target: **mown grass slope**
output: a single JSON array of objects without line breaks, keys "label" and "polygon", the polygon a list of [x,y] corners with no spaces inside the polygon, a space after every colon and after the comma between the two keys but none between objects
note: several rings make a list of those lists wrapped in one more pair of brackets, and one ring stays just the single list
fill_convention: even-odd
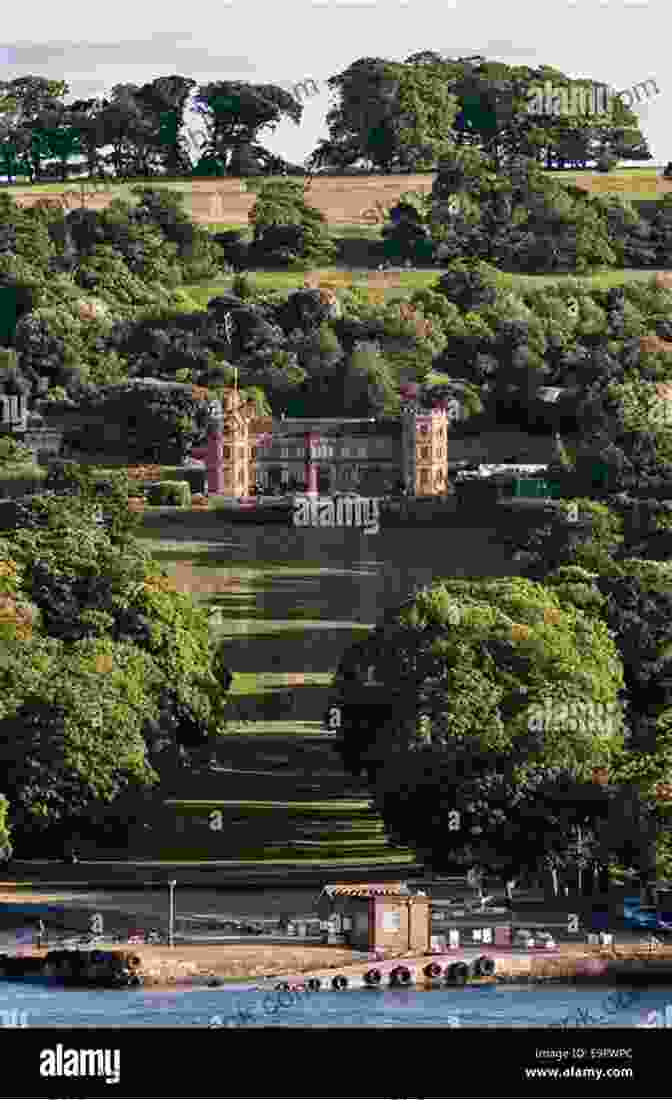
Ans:
[{"label": "mown grass slope", "polygon": [[[388,847],[380,817],[370,809],[367,790],[359,779],[345,774],[322,720],[330,698],[330,683],[342,650],[369,629],[363,624],[331,621],[320,599],[320,567],[307,561],[273,560],[271,551],[263,562],[251,563],[209,546],[143,539],[182,591],[191,591],[199,603],[214,611],[213,631],[227,643],[235,677],[230,694],[230,724],[216,751],[216,766],[191,769],[171,767],[162,772],[162,784],[148,803],[148,817],[137,829],[132,843],[138,856],[166,860],[232,859],[245,861],[341,864],[348,862],[403,866],[413,861],[412,853]],[[211,813],[221,812],[220,828],[210,828]],[[289,691],[293,700],[292,713],[285,713]],[[346,605],[340,612],[343,619],[351,611]],[[288,617],[278,619],[280,604]],[[286,596],[282,584],[291,586]]]}]

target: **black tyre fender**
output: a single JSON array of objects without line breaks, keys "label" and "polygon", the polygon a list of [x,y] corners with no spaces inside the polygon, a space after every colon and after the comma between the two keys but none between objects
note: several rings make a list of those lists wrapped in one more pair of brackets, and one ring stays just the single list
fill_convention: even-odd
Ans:
[{"label": "black tyre fender", "polygon": [[411,971],[406,966],[400,966],[391,970],[390,979],[392,985],[409,985],[412,979]]},{"label": "black tyre fender", "polygon": [[495,960],[487,956],[481,956],[475,960],[474,967],[475,976],[486,977],[492,976],[495,972],[496,965]]},{"label": "black tyre fender", "polygon": [[436,961],[428,964],[424,967],[423,974],[428,978],[432,979],[440,977],[442,970],[441,966]]},{"label": "black tyre fender", "polygon": [[447,981],[451,983],[461,983],[466,981],[469,976],[469,966],[464,962],[455,962],[448,967],[445,976]]}]

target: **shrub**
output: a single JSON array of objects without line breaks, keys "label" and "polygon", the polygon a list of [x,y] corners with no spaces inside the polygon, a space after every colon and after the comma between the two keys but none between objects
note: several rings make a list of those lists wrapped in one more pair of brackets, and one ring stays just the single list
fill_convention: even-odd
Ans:
[{"label": "shrub", "polygon": [[0,369],[3,373],[1,377],[5,378],[8,372],[16,372],[18,369],[18,359],[16,349],[9,347],[2,347],[0,350]]},{"label": "shrub", "polygon": [[138,205],[130,211],[130,217],[135,222],[145,223],[160,231],[171,253],[176,249],[175,278],[183,277],[186,282],[194,282],[219,275],[222,268],[220,250],[208,232],[201,226],[195,224],[181,208],[185,198],[183,193],[152,189],[141,185],[131,189],[139,200]]},{"label": "shrub", "polygon": [[174,481],[188,484],[192,493],[201,493],[204,491],[207,474],[205,467],[190,467],[182,468],[177,467],[170,469],[167,468],[162,471],[162,480],[167,481]]},{"label": "shrub", "polygon": [[13,254],[29,263],[44,269],[56,253],[40,212],[21,207],[11,196],[4,194],[0,196],[0,251]]},{"label": "shrub", "polygon": [[255,289],[253,281],[245,274],[240,274],[233,280],[231,293],[242,300],[253,298],[255,293]]},{"label": "shrub", "polygon": [[[133,489],[138,488],[144,492],[152,485],[156,485],[160,483],[175,482],[188,484],[193,494],[204,493],[207,474],[205,467],[189,467],[147,466],[144,475],[134,475],[131,484]],[[142,471],[144,467],[137,467],[136,470]]]},{"label": "shrub", "polygon": [[150,384],[123,384],[110,388],[96,407],[96,414],[102,413],[112,423],[123,425],[128,433],[128,454],[131,459],[156,461],[161,457],[166,463],[179,464],[194,445],[199,445],[205,439],[207,420],[207,402],[189,390],[177,385],[173,388],[154,386]]},{"label": "shrub", "polygon": [[412,262],[432,264],[435,258],[435,245],[430,236],[430,230],[427,221],[429,203],[425,196],[409,193],[400,199],[399,203],[389,212],[390,222],[383,227],[382,234],[384,241],[384,253],[387,259],[411,260]]},{"label": "shrub", "polygon": [[7,820],[7,815],[9,808],[9,803],[4,795],[0,795],[0,858],[7,859],[11,858],[13,851],[13,846],[11,842],[11,832]]},{"label": "shrub", "polygon": [[466,312],[473,311],[483,306],[493,306],[497,299],[496,270],[486,263],[475,261],[453,261],[434,288],[436,292],[440,293]]},{"label": "shrub", "polygon": [[271,266],[292,267],[301,267],[333,262],[338,250],[329,237],[325,216],[306,202],[304,187],[295,181],[275,179],[262,184],[255,204],[248,217],[254,228],[254,238],[250,252],[256,262]]},{"label": "shrub", "polygon": [[25,446],[12,436],[7,435],[5,436],[0,436],[0,470],[6,466],[33,462],[33,454],[30,448]]},{"label": "shrub", "polygon": [[0,469],[0,499],[15,499],[23,496],[41,492],[44,486],[44,480],[46,476],[45,470],[33,463],[28,463],[14,468]]},{"label": "shrub", "polygon": [[214,242],[221,248],[226,262],[232,265],[234,270],[239,271],[246,266],[249,257],[250,243],[244,240],[240,231],[233,230],[220,233],[213,235]]},{"label": "shrub", "polygon": [[105,300],[124,307],[151,307],[156,305],[157,296],[167,300],[167,290],[158,286],[151,288],[146,285],[142,278],[131,271],[121,254],[108,244],[99,244],[82,259],[75,269],[74,278],[77,285],[86,291],[93,292]]},{"label": "shrub", "polygon": [[147,487],[147,494],[148,502],[152,505],[157,505],[185,507],[191,507],[191,489],[188,483],[183,481],[163,481]]},{"label": "shrub", "polygon": [[[76,510],[81,506],[86,509],[93,507],[98,515],[99,502],[103,501],[102,520],[112,540],[123,545],[138,527],[128,508],[129,479],[125,470],[111,471],[101,477],[93,467],[61,460],[51,462],[48,478],[44,486],[45,494],[54,496],[53,507],[58,509],[58,498],[69,497]],[[23,521],[23,526],[34,526],[26,515]],[[39,501],[36,501],[37,513],[41,511]],[[45,507],[47,514],[52,508],[48,503]]]},{"label": "shrub", "polygon": [[12,264],[0,264],[0,343],[6,343],[13,342],[17,323],[25,314],[30,312],[38,306],[41,295],[37,285],[38,279],[28,277],[23,280],[11,271]]}]

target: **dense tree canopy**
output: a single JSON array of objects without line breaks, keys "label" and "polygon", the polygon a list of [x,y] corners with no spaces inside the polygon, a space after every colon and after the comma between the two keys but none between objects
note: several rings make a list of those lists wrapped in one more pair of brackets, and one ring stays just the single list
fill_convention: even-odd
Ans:
[{"label": "dense tree canopy", "polygon": [[[345,764],[357,773],[367,766],[371,775],[396,746],[445,745],[476,736],[484,749],[506,750],[521,737],[531,760],[543,760],[546,764],[588,768],[594,754],[608,749],[597,731],[595,740],[572,740],[575,735],[562,727],[548,732],[542,744],[536,744],[528,729],[530,710],[548,697],[573,699],[589,696],[609,703],[622,685],[622,672],[606,627],[591,621],[576,609],[562,609],[551,592],[522,578],[475,582],[444,580],[420,592],[399,609],[388,612],[366,640],[346,651],[339,665],[336,679],[344,709],[342,752]],[[366,710],[367,683],[373,683],[372,695],[391,707],[392,720],[365,734],[358,721]]]},{"label": "dense tree canopy", "polygon": [[390,836],[398,843],[411,845],[425,864],[438,872],[478,866],[500,876],[505,882],[524,873],[569,871],[579,856],[578,845],[609,819],[610,810],[609,794],[592,782],[578,781],[572,769],[516,767],[516,757],[508,754],[480,753],[472,746],[459,745],[446,749],[426,748],[393,756],[376,777],[373,803],[381,813]]},{"label": "dense tree canopy", "polygon": [[91,819],[102,804],[113,803],[128,789],[141,789],[157,779],[151,763],[160,740],[187,748],[201,747],[223,730],[225,701],[231,678],[211,640],[207,614],[196,607],[190,596],[177,592],[160,567],[127,531],[110,531],[110,522],[96,523],[97,504],[84,480],[79,495],[35,495],[24,502],[22,522],[0,542],[0,587],[3,605],[0,627],[3,644],[0,737],[12,823],[26,848],[43,842],[35,838],[52,824]]},{"label": "dense tree canopy", "polygon": [[[363,416],[395,411],[404,385],[416,383],[422,408],[455,395],[496,423],[515,423],[530,430],[579,432],[586,442],[576,458],[576,474],[584,486],[572,495],[592,495],[599,488],[592,471],[604,468],[604,490],[628,489],[639,478],[653,479],[670,470],[666,429],[655,417],[653,385],[668,380],[671,291],[654,279],[604,291],[576,281],[513,290],[493,263],[506,264],[504,254],[467,246],[455,218],[490,243],[523,224],[509,210],[511,196],[531,218],[537,199],[563,204],[562,191],[528,164],[496,174],[476,149],[465,147],[443,160],[432,197],[406,194],[392,214],[385,247],[421,240],[443,266],[451,239],[454,257],[433,288],[376,302],[375,295],[357,288],[336,296],[325,289],[302,289],[286,295],[260,293],[249,279],[238,283],[238,292],[214,297],[204,311],[179,288],[180,281],[209,278],[225,266],[270,263],[301,268],[329,261],[334,252],[321,214],[310,206],[305,188],[285,179],[263,184],[255,208],[253,239],[243,244],[209,236],[180,210],[181,197],[139,186],[136,206],[116,200],[106,211],[21,208],[5,195],[0,206],[0,318],[15,364],[0,372],[0,385],[6,393],[23,392],[52,409],[90,405],[102,390],[141,376],[214,388],[232,380],[236,368],[241,387],[261,387],[276,417],[298,398],[311,415],[347,414],[354,398]],[[565,211],[593,210],[610,242],[632,219],[619,222],[570,188]],[[544,237],[546,222],[535,213],[526,240],[537,239],[540,259],[529,270],[542,270],[552,251]],[[561,400],[547,404],[538,397],[541,386],[561,388]],[[353,365],[366,350],[368,379]],[[518,267],[522,244],[511,239],[512,254]],[[478,216],[462,205],[479,201],[483,208]],[[662,251],[645,262],[666,265]],[[591,234],[574,238],[593,250]],[[148,448],[161,444],[144,431]],[[193,443],[204,443],[202,427]]]},{"label": "dense tree canopy", "polygon": [[574,81],[552,66],[513,66],[484,58],[450,58],[425,50],[400,63],[378,58],[361,58],[327,82],[340,100],[326,115],[330,134],[317,148],[310,163],[339,169],[362,161],[382,171],[409,166],[417,171],[437,163],[449,142],[465,149],[475,148],[493,158],[497,167],[518,156],[529,156],[546,168],[586,165],[607,158],[636,159],[650,156],[636,116],[617,98],[608,116],[589,97],[581,114],[563,115],[535,108],[534,91],[549,80],[555,87],[583,85],[588,92],[595,81]]},{"label": "dense tree canopy", "polygon": [[[355,773],[367,770],[374,800],[393,842],[412,846],[426,863],[438,869],[478,863],[506,876],[543,865],[556,871],[576,858],[576,846],[609,818],[610,802],[591,782],[593,769],[618,759],[623,746],[623,726],[618,699],[624,680],[617,650],[604,623],[555,598],[553,591],[520,578],[488,581],[444,580],[418,592],[400,608],[386,613],[370,636],[344,653],[336,677],[343,722],[339,750],[346,766]],[[602,718],[578,724],[571,715],[588,701]],[[540,713],[551,717],[543,723],[533,720]]]},{"label": "dense tree canopy", "polygon": [[[363,162],[380,171],[433,169],[450,146],[479,149],[500,164],[517,156],[528,156],[547,168],[613,163],[616,158],[638,160],[651,158],[636,115],[617,97],[605,115],[589,97],[581,114],[555,113],[536,106],[535,90],[549,80],[555,87],[582,85],[588,92],[599,80],[572,80],[551,66],[512,66],[483,57],[451,59],[425,50],[401,62],[378,58],[360,58],[326,82],[338,100],[327,113],[328,138],[320,142],[309,159],[311,166],[340,170]],[[286,118],[299,125],[303,111],[298,90],[290,92],[277,86],[239,81],[212,81],[201,83],[174,73],[142,84],[116,83],[107,97],[65,101],[69,94],[67,83],[32,74],[4,82],[0,88],[0,155],[4,172],[11,178],[24,173],[34,182],[50,178],[67,179],[68,173],[83,162],[92,176],[113,173],[117,178],[191,175],[254,175],[260,172],[303,170],[273,155],[258,142],[263,132]],[[189,107],[202,118],[206,130],[193,165],[184,131]]]},{"label": "dense tree canopy", "polygon": [[669,810],[664,786],[672,776],[672,746],[669,729],[672,718],[672,638],[670,634],[672,573],[668,562],[631,556],[633,544],[643,551],[655,538],[656,514],[668,514],[658,507],[632,509],[637,502],[614,498],[614,507],[587,501],[576,502],[593,520],[579,532],[576,525],[561,521],[533,533],[528,540],[531,554],[521,551],[531,576],[542,576],[563,607],[579,607],[583,614],[607,626],[617,648],[622,665],[625,739],[622,749],[613,757],[610,779],[615,788],[611,812],[599,836],[623,862],[638,869],[645,883],[654,880],[663,860],[667,869],[670,856],[665,854],[669,828]]},{"label": "dense tree canopy", "polygon": [[[666,266],[669,258],[669,200],[662,204],[654,217],[645,220],[630,203],[615,197],[595,196],[547,175],[531,157],[519,157],[502,165],[493,157],[472,147],[453,146],[442,157],[430,195],[403,195],[383,229],[386,255],[425,265],[432,262],[444,265],[459,260],[484,261],[509,271],[532,273],[584,273],[610,266]],[[614,305],[612,320],[616,321],[617,309]]]},{"label": "dense tree canopy", "polygon": [[37,849],[50,829],[67,823],[85,816],[92,806],[113,801],[130,783],[150,784],[159,778],[149,764],[144,725],[157,711],[156,695],[162,678],[153,660],[135,646],[94,637],[66,646],[56,639],[35,637],[5,650],[0,674],[3,682],[2,716],[0,720],[0,752],[14,835],[22,841],[22,849]]}]

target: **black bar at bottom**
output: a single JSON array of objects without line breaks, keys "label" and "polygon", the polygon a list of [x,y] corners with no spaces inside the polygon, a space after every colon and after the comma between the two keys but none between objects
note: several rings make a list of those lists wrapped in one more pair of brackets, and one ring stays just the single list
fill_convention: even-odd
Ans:
[{"label": "black bar at bottom", "polygon": [[380,1100],[483,1098],[608,1097],[669,1097],[669,1037],[664,1029],[575,1028],[571,1029],[372,1028],[260,1026],[201,1028],[0,1028],[0,1096],[21,1100],[112,1097],[193,1100],[202,1098],[272,1100],[358,1100],[363,1097]]}]

